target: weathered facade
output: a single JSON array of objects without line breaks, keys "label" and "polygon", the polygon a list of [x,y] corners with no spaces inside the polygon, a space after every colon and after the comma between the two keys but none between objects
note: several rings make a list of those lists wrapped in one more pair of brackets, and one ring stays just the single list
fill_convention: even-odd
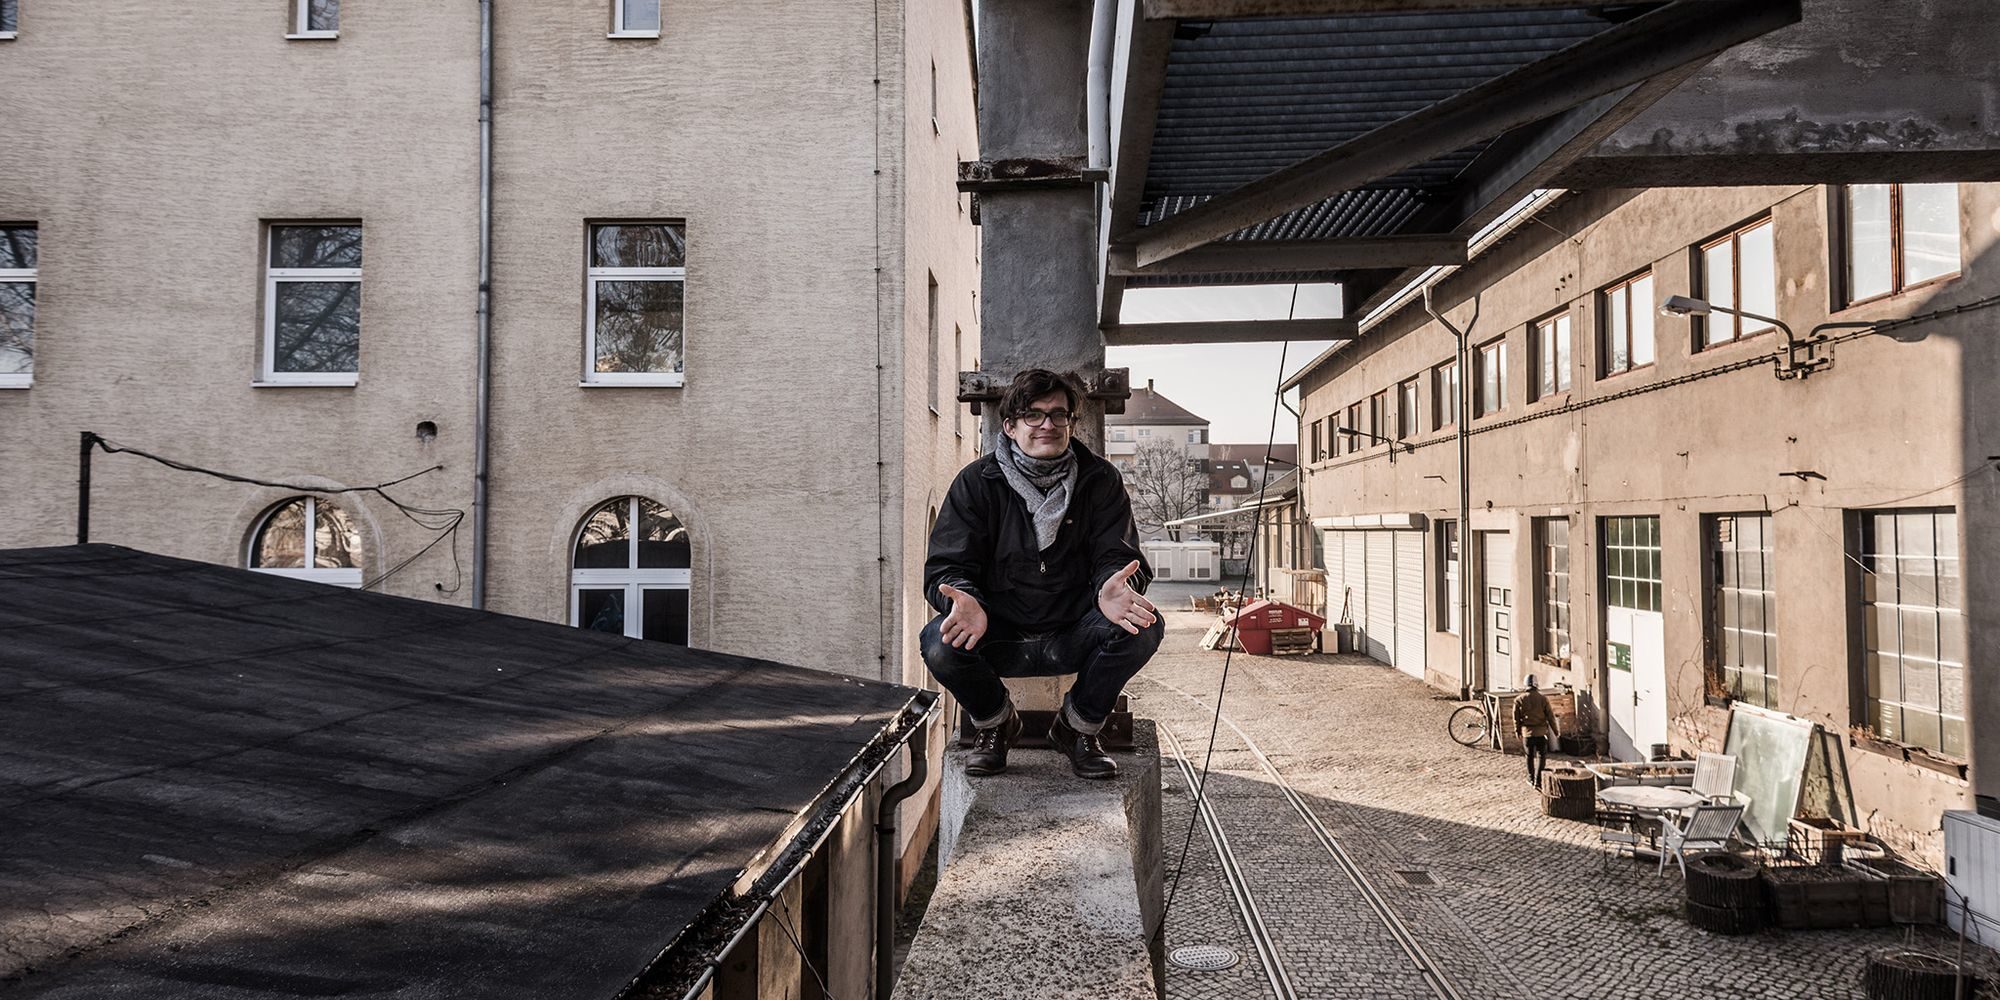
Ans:
[{"label": "weathered facade", "polygon": [[[1629,758],[1663,742],[1682,750],[1719,748],[1728,704],[1745,701],[1810,719],[1845,737],[1856,808],[1868,828],[1937,860],[1940,813],[1972,806],[1968,772],[1993,774],[1997,741],[1974,737],[2000,725],[1991,672],[2000,637],[1971,611],[1994,592],[2000,415],[1981,402],[2000,369],[1990,336],[2000,277],[1994,261],[2000,185],[1967,183],[1932,186],[1706,188],[1584,192],[1559,199],[1475,247],[1472,263],[1431,277],[1437,321],[1414,291],[1364,323],[1362,336],[1301,373],[1306,506],[1322,536],[1332,606],[1350,592],[1369,651],[1444,689],[1516,687],[1529,672],[1582,693],[1612,751]],[[1671,295],[1774,318],[1812,348],[1785,349],[1786,331],[1718,309],[1696,319],[1661,313]],[[1459,526],[1458,425],[1466,425],[1470,522]],[[1450,394],[1460,350],[1452,328],[1465,331],[1463,416]],[[1472,602],[1459,622],[1459,574],[1470,574]],[[1335,432],[1357,425],[1394,443]]]}]

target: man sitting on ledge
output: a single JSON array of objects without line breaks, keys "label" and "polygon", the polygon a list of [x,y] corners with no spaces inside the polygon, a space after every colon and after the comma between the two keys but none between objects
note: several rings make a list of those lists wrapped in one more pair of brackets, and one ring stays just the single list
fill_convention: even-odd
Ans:
[{"label": "man sitting on ledge", "polygon": [[976,744],[965,760],[968,775],[1000,774],[1022,724],[1001,678],[1078,674],[1049,730],[1049,743],[1069,758],[1074,773],[1084,778],[1111,778],[1118,772],[1098,737],[1126,682],[1139,672],[1161,643],[1165,627],[1143,593],[1152,576],[1138,545],[1130,503],[1118,470],[1070,438],[1079,396],[1067,381],[1051,371],[1031,369],[1017,375],[999,402],[1004,434],[995,450],[961,469],[938,512],[925,569],[925,597],[940,615],[921,630],[921,652],[933,676],[958,699],[978,730]]}]

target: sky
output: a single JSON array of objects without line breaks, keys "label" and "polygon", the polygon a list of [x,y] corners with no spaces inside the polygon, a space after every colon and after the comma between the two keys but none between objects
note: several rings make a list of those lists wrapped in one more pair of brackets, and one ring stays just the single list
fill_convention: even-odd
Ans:
[{"label": "sky", "polygon": [[[1107,348],[1107,367],[1129,367],[1133,386],[1143,386],[1151,378],[1156,392],[1209,421],[1211,443],[1261,443],[1272,439],[1273,395],[1278,384],[1330,347],[1332,341],[1297,341],[1289,343],[1213,344]],[[1223,288],[1128,289],[1121,308],[1121,321],[1130,324],[1238,319],[1324,318],[1338,316],[1337,286],[1280,284]],[[1276,443],[1296,443],[1297,418],[1279,407],[1275,430]],[[1297,407],[1297,390],[1287,393],[1288,404]]]}]

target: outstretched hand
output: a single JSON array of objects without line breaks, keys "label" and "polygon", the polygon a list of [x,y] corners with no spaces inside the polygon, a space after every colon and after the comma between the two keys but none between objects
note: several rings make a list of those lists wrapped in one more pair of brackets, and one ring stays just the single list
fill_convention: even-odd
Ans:
[{"label": "outstretched hand", "polygon": [[1141,562],[1134,560],[1107,579],[1098,592],[1096,605],[1104,617],[1132,635],[1157,622],[1157,609],[1141,594],[1131,588],[1129,581],[1140,570]]},{"label": "outstretched hand", "polygon": [[952,609],[944,618],[940,627],[941,636],[948,645],[970,651],[989,628],[988,615],[975,598],[951,586],[939,584],[939,593],[953,603]]}]

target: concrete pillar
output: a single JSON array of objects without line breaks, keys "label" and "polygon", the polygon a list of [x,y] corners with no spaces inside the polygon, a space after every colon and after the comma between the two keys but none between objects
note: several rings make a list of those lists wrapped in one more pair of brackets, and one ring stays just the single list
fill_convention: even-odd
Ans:
[{"label": "concrete pillar", "polygon": [[[1088,0],[990,0],[981,7],[979,49],[981,161],[960,165],[961,187],[978,195],[981,233],[981,372],[966,380],[965,400],[984,401],[1023,368],[1042,367],[1076,375],[1094,399],[1085,405],[1077,434],[1093,450],[1103,442],[1102,399],[1123,399],[1123,379],[1105,379],[1103,338],[1096,319],[1097,186],[1103,173],[1089,168],[1086,98],[1092,3]],[[987,408],[982,429],[990,436],[998,433],[998,416]]]}]

